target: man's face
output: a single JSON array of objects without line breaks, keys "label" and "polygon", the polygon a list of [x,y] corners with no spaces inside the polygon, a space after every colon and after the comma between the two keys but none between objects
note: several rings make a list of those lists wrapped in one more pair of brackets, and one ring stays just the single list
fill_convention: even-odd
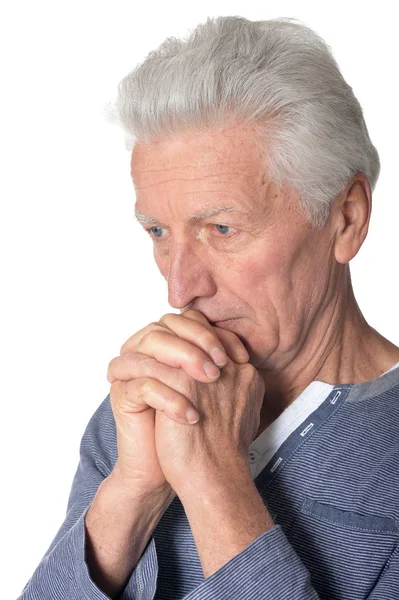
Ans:
[{"label": "man's face", "polygon": [[178,310],[187,307],[201,311],[211,323],[234,332],[244,341],[254,367],[271,369],[284,368],[300,350],[326,304],[331,301],[336,269],[333,253],[333,234],[329,222],[323,230],[313,229],[299,211],[299,199],[285,190],[280,190],[264,177],[260,151],[251,128],[235,126],[220,132],[184,135],[173,141],[162,141],[152,144],[137,143],[132,153],[131,167],[137,202],[135,211],[153,219],[143,224],[153,239],[155,261],[168,284],[169,304]]}]

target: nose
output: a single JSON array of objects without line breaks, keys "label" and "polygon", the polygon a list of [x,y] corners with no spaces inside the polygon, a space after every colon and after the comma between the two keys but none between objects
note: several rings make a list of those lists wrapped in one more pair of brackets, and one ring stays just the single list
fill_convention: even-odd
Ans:
[{"label": "nose", "polygon": [[171,307],[181,309],[193,302],[195,298],[202,297],[212,297],[216,292],[216,286],[211,271],[211,265],[207,259],[207,254],[205,249],[200,246],[195,248],[195,243],[191,243],[181,240],[171,244],[169,255],[169,260],[167,277],[168,287],[168,301]]}]

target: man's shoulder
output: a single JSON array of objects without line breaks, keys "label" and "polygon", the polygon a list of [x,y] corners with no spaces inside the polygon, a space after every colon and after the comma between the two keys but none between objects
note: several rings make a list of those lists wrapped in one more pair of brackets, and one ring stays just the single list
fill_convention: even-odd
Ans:
[{"label": "man's shoulder", "polygon": [[374,404],[377,411],[384,405],[391,405],[394,410],[399,400],[399,367],[371,381],[369,381],[359,384],[354,384],[349,386],[349,392],[346,399],[347,406],[364,403],[368,405]]},{"label": "man's shoulder", "polygon": [[346,422],[346,428],[349,436],[360,444],[361,439],[370,449],[374,447],[376,452],[382,452],[386,449],[391,451],[393,447],[399,448],[399,368],[375,380],[350,386],[341,416]]},{"label": "man's shoulder", "polygon": [[381,377],[381,381],[353,386],[349,391],[346,401],[338,412],[337,417],[327,428],[326,440],[330,463],[330,484],[334,481],[342,496],[353,499],[361,506],[366,497],[371,498],[370,502],[375,510],[385,504],[385,509],[398,517],[397,492],[399,488],[399,372],[393,372]]}]

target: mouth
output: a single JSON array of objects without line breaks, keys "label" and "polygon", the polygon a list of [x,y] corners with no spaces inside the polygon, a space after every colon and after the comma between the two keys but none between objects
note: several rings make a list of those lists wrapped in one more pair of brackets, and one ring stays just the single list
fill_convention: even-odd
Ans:
[{"label": "mouth", "polygon": [[236,324],[239,320],[239,318],[231,318],[229,319],[221,320],[213,322],[211,322],[211,325],[220,327],[225,328],[227,328]]}]

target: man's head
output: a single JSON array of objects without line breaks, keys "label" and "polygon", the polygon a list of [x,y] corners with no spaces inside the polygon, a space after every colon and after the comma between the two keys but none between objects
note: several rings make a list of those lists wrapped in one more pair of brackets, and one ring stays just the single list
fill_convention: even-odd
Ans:
[{"label": "man's head", "polygon": [[168,283],[169,302],[172,307],[182,309],[189,307],[201,311],[210,321],[235,332],[245,342],[253,364],[258,367],[276,368],[290,362],[305,342],[309,331],[336,300],[347,277],[346,264],[357,252],[367,233],[371,194],[367,179],[359,173],[336,199],[323,229],[311,225],[302,213],[298,196],[288,189],[280,189],[264,176],[261,150],[255,141],[253,128],[245,126],[235,126],[223,131],[215,130],[152,143],[137,143],[133,151],[131,164],[136,196],[136,216],[153,239],[155,261]]},{"label": "man's head", "polygon": [[314,225],[321,226],[325,223],[331,202],[353,176],[360,172],[366,175],[373,191],[379,174],[378,153],[369,138],[361,107],[351,88],[345,81],[326,43],[309,28],[293,19],[280,19],[254,22],[238,17],[217,17],[199,25],[186,39],[168,38],[137,67],[120,82],[118,97],[109,117],[118,121],[124,128],[129,150],[135,142],[146,142],[173,137],[181,132],[196,132],[209,128],[224,128],[236,123],[249,125],[258,131],[257,141],[264,151],[262,157],[265,175],[276,184],[287,186],[299,195],[304,213]]},{"label": "man's head", "polygon": [[120,84],[116,111],[133,145],[132,174],[136,191],[138,216],[148,230],[151,226],[156,262],[168,282],[170,305],[182,309],[188,305],[203,312],[212,322],[233,318],[238,320],[224,324],[245,340],[255,365],[273,368],[289,362],[306,340],[311,326],[316,327],[319,315],[326,314],[344,287],[349,275],[346,263],[356,254],[367,233],[372,191],[379,173],[378,155],[370,140],[359,103],[344,80],[325,43],[307,27],[289,20],[254,22],[235,17],[219,17],[197,27],[187,40],[168,39]]}]

